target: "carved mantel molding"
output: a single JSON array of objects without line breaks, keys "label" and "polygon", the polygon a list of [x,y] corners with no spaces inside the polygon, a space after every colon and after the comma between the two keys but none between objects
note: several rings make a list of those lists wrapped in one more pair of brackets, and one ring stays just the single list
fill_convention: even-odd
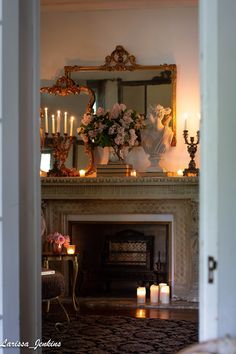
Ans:
[{"label": "carved mantel molding", "polygon": [[125,177],[110,177],[88,178],[67,178],[46,177],[41,179],[42,185],[42,199],[59,199],[63,198],[70,199],[128,199],[150,199],[198,199],[198,177],[139,177],[135,178]]}]

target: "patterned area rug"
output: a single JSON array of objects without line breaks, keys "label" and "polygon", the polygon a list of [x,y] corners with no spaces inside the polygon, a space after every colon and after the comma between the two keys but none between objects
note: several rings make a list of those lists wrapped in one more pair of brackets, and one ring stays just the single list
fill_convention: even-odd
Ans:
[{"label": "patterned area rug", "polygon": [[43,320],[43,342],[50,340],[56,342],[61,342],[61,348],[47,348],[43,349],[43,353],[97,354],[104,354],[108,353],[121,354],[173,354],[193,343],[197,342],[198,331],[197,324],[189,321],[152,319],[142,319],[120,316],[101,316],[90,315],[86,316],[81,316],[71,321],[70,327],[67,333],[61,334],[57,333],[55,329],[55,322],[47,320]]}]

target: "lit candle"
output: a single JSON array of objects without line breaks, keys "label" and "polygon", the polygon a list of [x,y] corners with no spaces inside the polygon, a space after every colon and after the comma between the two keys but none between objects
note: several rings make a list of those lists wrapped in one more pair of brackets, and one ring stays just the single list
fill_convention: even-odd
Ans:
[{"label": "lit candle", "polygon": [[76,245],[69,245],[67,248],[67,254],[74,254],[75,252]]},{"label": "lit candle", "polygon": [[161,289],[163,286],[167,286],[167,283],[159,283],[159,296],[160,298]]},{"label": "lit candle", "polygon": [[79,173],[80,177],[85,177],[85,175],[86,171],[82,169],[80,171],[79,169]]},{"label": "lit candle", "polygon": [[70,136],[73,136],[73,126],[74,118],[75,117],[71,116],[70,121]]},{"label": "lit candle", "polygon": [[64,112],[64,134],[67,134],[67,112]]},{"label": "lit candle", "polygon": [[57,113],[57,133],[60,133],[60,119],[61,121],[60,114],[60,110],[58,110]]},{"label": "lit candle", "polygon": [[145,304],[146,300],[146,288],[144,287],[138,287],[137,290],[137,303],[141,304]]},{"label": "lit candle", "polygon": [[159,293],[159,286],[154,284],[152,286],[151,284],[150,291],[150,301],[153,305],[154,304],[158,303]]},{"label": "lit candle", "polygon": [[170,289],[168,285],[165,285],[161,287],[160,292],[160,302],[163,304],[169,304],[170,300]]},{"label": "lit candle", "polygon": [[184,113],[184,130],[187,130],[187,122],[188,114],[186,113]]},{"label": "lit candle", "polygon": [[183,170],[179,169],[177,172],[178,177],[179,176],[183,176]]},{"label": "lit candle", "polygon": [[130,176],[131,174],[132,177],[136,177],[137,173],[136,174],[136,170],[131,170]]},{"label": "lit candle", "polygon": [[52,134],[55,134],[55,117],[56,116],[52,115]]},{"label": "lit candle", "polygon": [[46,106],[44,110],[45,110],[45,133],[48,133],[48,109]]}]

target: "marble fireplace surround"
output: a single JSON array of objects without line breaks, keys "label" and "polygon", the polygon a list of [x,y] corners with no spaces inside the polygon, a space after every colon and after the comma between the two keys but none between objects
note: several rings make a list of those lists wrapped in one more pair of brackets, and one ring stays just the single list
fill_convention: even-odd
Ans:
[{"label": "marble fireplace surround", "polygon": [[42,199],[48,232],[59,231],[67,234],[69,222],[88,221],[136,222],[164,222],[171,223],[171,270],[169,277],[172,290],[172,298],[190,301],[198,301],[198,204],[199,191],[197,177],[110,177],[88,178],[59,178],[48,177],[41,178],[42,192]]}]

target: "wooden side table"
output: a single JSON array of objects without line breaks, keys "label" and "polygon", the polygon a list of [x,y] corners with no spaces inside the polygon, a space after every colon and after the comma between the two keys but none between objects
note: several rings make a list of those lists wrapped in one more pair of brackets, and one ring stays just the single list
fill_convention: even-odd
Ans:
[{"label": "wooden side table", "polygon": [[72,262],[73,264],[72,284],[72,301],[75,311],[79,311],[79,303],[75,293],[76,282],[78,274],[78,257],[79,253],[71,254],[61,253],[63,254],[59,254],[47,253],[47,252],[42,254],[42,259],[43,267],[47,269],[49,269],[49,261],[54,261],[65,262],[63,261]]}]

